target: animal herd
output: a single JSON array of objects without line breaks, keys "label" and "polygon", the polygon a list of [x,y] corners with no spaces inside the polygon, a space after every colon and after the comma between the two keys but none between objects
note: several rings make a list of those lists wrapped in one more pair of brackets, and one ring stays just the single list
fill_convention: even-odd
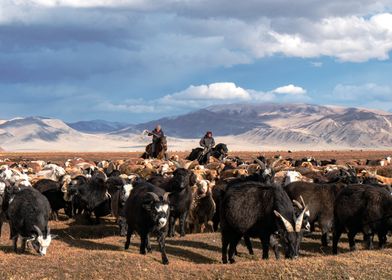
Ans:
[{"label": "animal herd", "polygon": [[318,228],[321,232],[321,246],[329,247],[331,232],[333,237],[332,252],[337,255],[341,234],[347,233],[350,249],[356,250],[355,238],[358,233],[362,233],[366,249],[373,249],[374,235],[378,236],[378,246],[383,249],[392,230],[392,178],[376,174],[377,167],[387,168],[391,163],[391,158],[339,165],[335,159],[319,161],[311,157],[298,160],[278,156],[268,159],[262,156],[255,157],[250,160],[229,156],[226,149],[206,163],[194,156],[195,150],[186,160],[173,155],[169,160],[148,159],[106,160],[95,162],[78,158],[70,159],[65,162],[47,162],[39,160],[19,160],[1,159],[0,164],[0,235],[2,223],[9,223],[14,250],[18,252],[18,238],[22,240],[21,251],[25,251],[29,243],[39,255],[45,255],[53,237],[47,222],[51,219],[56,220],[62,215],[70,219],[83,217],[86,224],[99,224],[102,217],[110,215],[115,218],[119,235],[126,236],[125,249],[129,249],[131,238],[136,234],[140,236],[140,254],[151,253],[150,235],[156,236],[164,265],[169,263],[165,247],[165,239],[194,232],[217,231],[221,233],[223,263],[234,263],[238,245],[242,238],[250,254],[253,254],[252,238],[260,239],[262,246],[262,258],[267,260],[271,247],[277,260],[282,250],[286,258],[298,258],[303,235]]}]

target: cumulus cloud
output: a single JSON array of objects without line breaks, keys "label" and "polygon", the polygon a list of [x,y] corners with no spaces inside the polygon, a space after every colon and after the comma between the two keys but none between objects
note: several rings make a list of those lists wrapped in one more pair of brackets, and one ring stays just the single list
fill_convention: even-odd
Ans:
[{"label": "cumulus cloud", "polygon": [[272,92],[278,94],[287,94],[298,95],[302,95],[306,93],[306,90],[301,87],[297,86],[292,85],[294,84],[290,84],[285,86],[279,87],[273,90]]},{"label": "cumulus cloud", "polygon": [[190,86],[184,90],[152,100],[138,99],[129,99],[117,104],[107,101],[100,104],[100,108],[106,110],[116,110],[137,113],[155,112],[156,113],[182,113],[192,109],[197,109],[213,105],[235,103],[258,102],[284,102],[286,101],[301,102],[309,100],[309,98],[306,94],[306,90],[301,87],[295,86],[291,84],[287,86],[279,87],[277,89],[269,91],[259,91],[251,89],[245,89],[236,85],[235,83],[227,82],[220,82],[207,85]]},{"label": "cumulus cloud", "polygon": [[186,89],[182,91],[164,97],[165,100],[181,99],[194,100],[206,99],[219,100],[249,100],[251,97],[249,93],[242,88],[237,86],[233,83],[225,82],[227,83],[215,83],[208,85],[190,86]]}]

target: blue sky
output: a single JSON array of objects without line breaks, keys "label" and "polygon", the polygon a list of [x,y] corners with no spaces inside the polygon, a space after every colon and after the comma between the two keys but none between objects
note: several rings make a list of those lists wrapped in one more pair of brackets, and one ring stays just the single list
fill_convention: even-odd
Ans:
[{"label": "blue sky", "polygon": [[332,0],[328,1],[308,0],[269,0],[228,1],[186,0],[0,0],[0,118],[34,115],[51,116],[69,121],[99,119],[136,123],[165,116],[175,115],[215,104],[246,102],[297,102],[366,107],[387,110],[392,110],[392,66],[390,58],[392,47],[392,1],[348,0]]}]

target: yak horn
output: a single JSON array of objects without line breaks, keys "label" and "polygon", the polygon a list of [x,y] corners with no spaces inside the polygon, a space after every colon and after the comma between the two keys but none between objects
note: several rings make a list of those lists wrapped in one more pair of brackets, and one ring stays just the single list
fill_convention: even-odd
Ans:
[{"label": "yak horn", "polygon": [[151,196],[156,201],[160,201],[160,199],[158,195],[152,192],[147,192],[146,194]]},{"label": "yak horn", "polygon": [[36,231],[38,235],[39,236],[43,236],[42,232],[38,226],[34,225],[33,227]]},{"label": "yak horn", "polygon": [[307,210],[306,206],[305,208],[297,219],[296,221],[295,228],[295,232],[299,232],[301,231],[304,215]]},{"label": "yak horn", "polygon": [[50,234],[50,228],[48,226],[47,231],[47,236],[51,235]]},{"label": "yak horn", "polygon": [[275,215],[281,219],[284,224],[285,228],[286,228],[287,232],[292,233],[290,232],[294,232],[293,226],[292,226],[290,222],[283,217],[280,213],[275,210],[274,211]]},{"label": "yak horn", "polygon": [[170,194],[170,192],[165,192],[163,196],[163,200],[166,202],[168,202],[168,198]]},{"label": "yak horn", "polygon": [[253,159],[255,160],[257,164],[259,164],[262,169],[265,169],[266,167],[264,163],[260,160],[257,158]]}]

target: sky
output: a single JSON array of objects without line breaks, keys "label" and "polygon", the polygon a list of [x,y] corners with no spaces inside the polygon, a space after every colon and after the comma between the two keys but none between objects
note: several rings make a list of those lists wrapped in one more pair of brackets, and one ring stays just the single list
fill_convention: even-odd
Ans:
[{"label": "sky", "polygon": [[392,48],[392,1],[356,0],[244,0],[240,1],[220,0],[0,0],[0,119],[35,115],[59,118],[69,121],[100,119],[136,123],[184,113],[217,104],[269,102],[302,103],[364,107],[392,111],[392,66],[390,57]]}]

